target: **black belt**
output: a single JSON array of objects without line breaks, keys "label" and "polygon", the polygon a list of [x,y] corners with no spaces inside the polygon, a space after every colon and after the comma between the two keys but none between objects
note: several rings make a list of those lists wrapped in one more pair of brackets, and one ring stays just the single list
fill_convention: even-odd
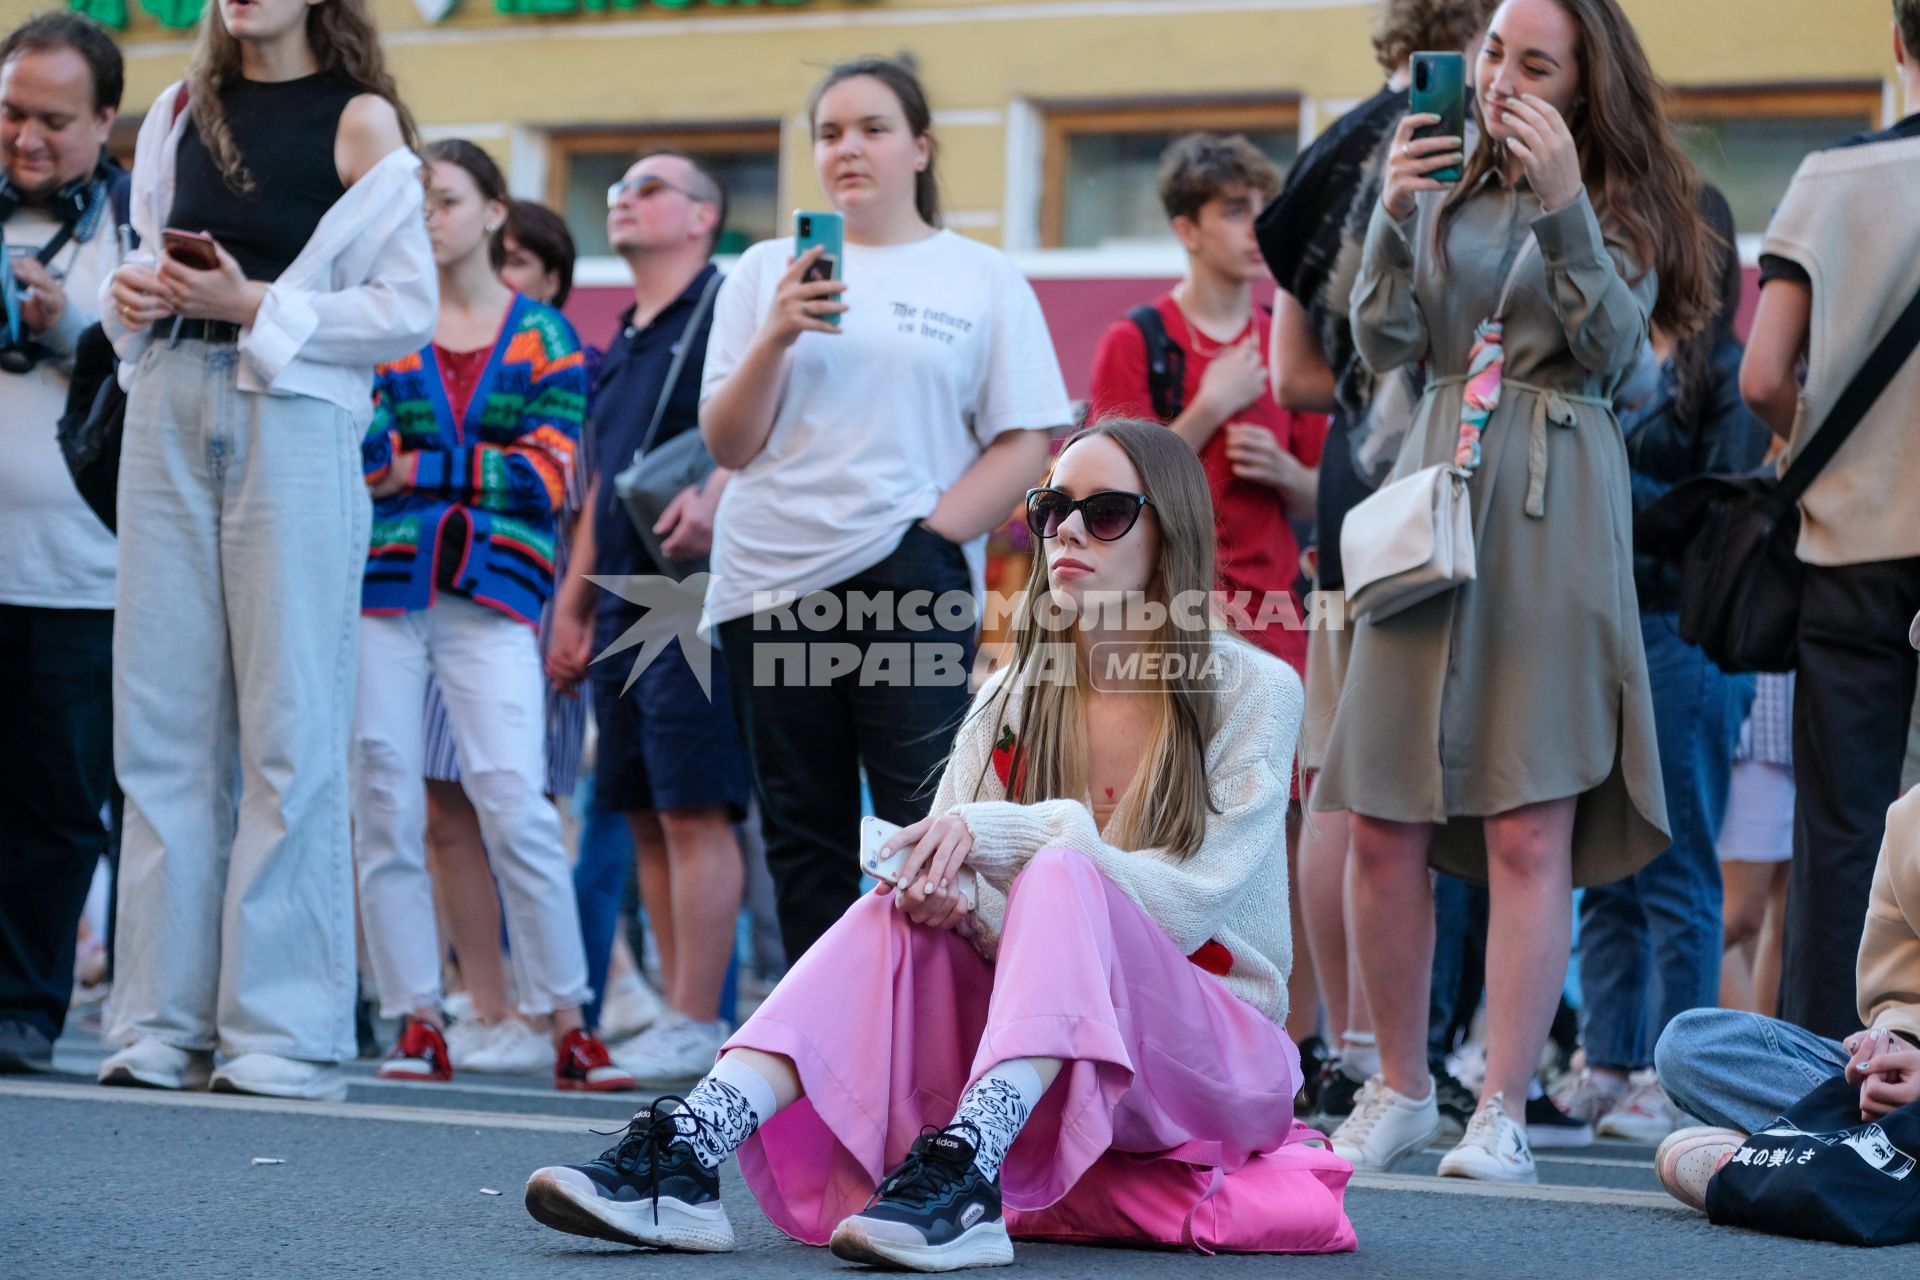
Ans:
[{"label": "black belt", "polygon": [[197,340],[215,344],[237,344],[241,334],[241,326],[228,322],[211,320],[168,317],[154,323],[153,332],[154,339],[164,341]]}]

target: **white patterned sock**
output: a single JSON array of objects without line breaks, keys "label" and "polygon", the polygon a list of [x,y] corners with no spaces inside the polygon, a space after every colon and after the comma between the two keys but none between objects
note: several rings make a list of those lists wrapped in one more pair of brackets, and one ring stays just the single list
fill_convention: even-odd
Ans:
[{"label": "white patterned sock", "polygon": [[997,1064],[966,1090],[953,1119],[953,1125],[970,1124],[980,1138],[974,1164],[990,1182],[996,1178],[1008,1150],[1061,1066],[1059,1060],[1018,1058]]},{"label": "white patterned sock", "polygon": [[[703,1168],[715,1169],[777,1111],[773,1086],[759,1072],[728,1054],[687,1094],[684,1110],[676,1114],[677,1138],[692,1147]],[[700,1117],[700,1124],[694,1124],[693,1116]]]}]

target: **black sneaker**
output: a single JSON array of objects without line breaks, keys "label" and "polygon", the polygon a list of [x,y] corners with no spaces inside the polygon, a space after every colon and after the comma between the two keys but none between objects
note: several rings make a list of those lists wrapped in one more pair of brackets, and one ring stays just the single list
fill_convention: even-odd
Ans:
[{"label": "black sneaker", "polygon": [[1328,1062],[1321,1070],[1317,1091],[1318,1104],[1310,1122],[1311,1126],[1329,1133],[1352,1112],[1358,1092],[1367,1081],[1354,1078],[1339,1061]]},{"label": "black sneaker", "polygon": [[[525,1203],[530,1214],[545,1226],[572,1234],[642,1246],[696,1252],[725,1252],[734,1249],[735,1235],[720,1199],[717,1171],[703,1168],[690,1144],[676,1140],[675,1114],[686,1105],[679,1097],[662,1097],[636,1114],[616,1145],[584,1165],[547,1167],[535,1171],[526,1184]],[[695,1126],[704,1123],[697,1115],[688,1117]]]},{"label": "black sneaker", "polygon": [[1456,1143],[1464,1137],[1467,1127],[1478,1108],[1478,1098],[1447,1071],[1443,1062],[1430,1059],[1430,1069],[1435,1085],[1436,1101],[1441,1120],[1441,1129],[1435,1140],[1444,1143]]},{"label": "black sneaker", "polygon": [[1525,1120],[1528,1141],[1533,1148],[1577,1148],[1592,1145],[1596,1139],[1592,1126],[1567,1114],[1548,1096],[1527,1099],[1525,1110]]},{"label": "black sneaker", "polygon": [[1295,1098],[1295,1114],[1301,1116],[1315,1115],[1319,1107],[1319,1091],[1324,1080],[1327,1067],[1336,1057],[1319,1035],[1311,1035],[1301,1042],[1299,1048],[1303,1083]]},{"label": "black sneaker", "polygon": [[829,1249],[844,1260],[922,1271],[948,1271],[967,1267],[1011,1265],[1014,1256],[1003,1219],[999,1187],[982,1176],[975,1164],[978,1134],[969,1124],[922,1132],[905,1161],[881,1184],[864,1210],[842,1222],[833,1233]]}]

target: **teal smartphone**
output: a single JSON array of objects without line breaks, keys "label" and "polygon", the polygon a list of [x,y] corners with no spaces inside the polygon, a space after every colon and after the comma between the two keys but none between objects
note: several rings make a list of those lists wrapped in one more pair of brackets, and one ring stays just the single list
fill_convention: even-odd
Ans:
[{"label": "teal smartphone", "polygon": [[[1443,136],[1464,137],[1466,86],[1465,56],[1457,52],[1417,52],[1412,55],[1411,68],[1412,80],[1410,110],[1414,114],[1429,113],[1440,117],[1440,124],[1419,128],[1415,134],[1416,138]],[[1439,182],[1458,182],[1463,174],[1457,165],[1432,172],[1428,176]]]},{"label": "teal smartphone", "polygon": [[[839,213],[796,210],[794,214],[795,234],[795,258],[802,256],[815,246],[821,246],[824,250],[819,260],[810,268],[804,278],[807,282],[842,279],[844,219]],[[821,318],[838,325],[840,316],[836,313]]]}]

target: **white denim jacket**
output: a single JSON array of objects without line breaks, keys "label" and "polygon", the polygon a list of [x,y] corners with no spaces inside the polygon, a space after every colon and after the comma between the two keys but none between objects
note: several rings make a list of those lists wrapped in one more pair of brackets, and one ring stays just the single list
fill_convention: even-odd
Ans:
[{"label": "white denim jacket", "polygon": [[[430,342],[438,320],[438,279],[425,227],[419,157],[403,146],[387,155],[349,189],[322,218],[300,254],[268,288],[253,324],[241,330],[238,387],[254,393],[318,398],[345,408],[363,430],[370,420],[373,366],[412,353]],[[179,85],[168,86],[145,117],[137,139],[130,216],[142,247],[127,258],[127,264],[154,268],[163,229],[174,200],[177,150],[191,113],[173,114]],[[111,301],[111,276],[102,285],[100,305],[103,326],[121,360],[119,379],[130,390],[139,358],[151,340],[150,331],[128,329]]]}]

